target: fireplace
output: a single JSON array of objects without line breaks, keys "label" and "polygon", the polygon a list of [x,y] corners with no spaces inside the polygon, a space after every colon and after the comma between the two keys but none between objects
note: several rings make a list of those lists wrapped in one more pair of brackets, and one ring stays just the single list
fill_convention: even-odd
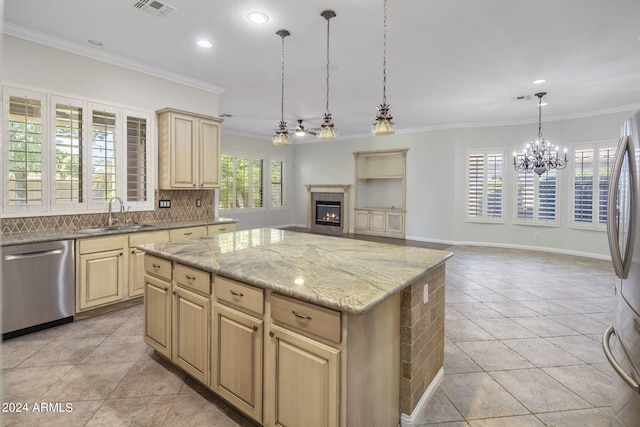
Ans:
[{"label": "fireplace", "polygon": [[349,191],[350,185],[324,184],[326,185],[306,185],[307,189],[307,228],[316,232],[338,235],[349,233]]},{"label": "fireplace", "polygon": [[315,224],[322,225],[326,225],[330,226],[341,227],[341,201],[331,201],[315,200]]}]

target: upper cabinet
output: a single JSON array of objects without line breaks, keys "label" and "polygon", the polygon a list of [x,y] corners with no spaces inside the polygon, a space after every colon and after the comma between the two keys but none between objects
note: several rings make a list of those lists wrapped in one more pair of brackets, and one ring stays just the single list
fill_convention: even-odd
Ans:
[{"label": "upper cabinet", "polygon": [[220,162],[221,158],[220,149],[221,119],[166,108],[157,112],[158,119],[159,173],[159,189],[207,189],[220,188]]}]

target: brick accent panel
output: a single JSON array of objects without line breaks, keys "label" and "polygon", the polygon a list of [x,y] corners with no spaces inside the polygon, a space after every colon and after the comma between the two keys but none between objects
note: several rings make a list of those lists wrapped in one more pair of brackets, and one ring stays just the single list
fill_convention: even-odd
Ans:
[{"label": "brick accent panel", "polygon": [[[444,355],[444,319],[445,297],[445,264],[443,263],[416,280],[413,284],[402,291],[401,326],[401,390],[400,408],[402,413],[410,415],[425,392],[443,365]],[[423,288],[427,283],[429,296],[427,304],[423,304]]]}]

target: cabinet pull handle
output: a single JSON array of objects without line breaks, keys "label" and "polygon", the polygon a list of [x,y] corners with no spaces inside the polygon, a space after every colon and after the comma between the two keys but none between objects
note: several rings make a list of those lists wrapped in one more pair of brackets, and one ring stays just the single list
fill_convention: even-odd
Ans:
[{"label": "cabinet pull handle", "polygon": [[243,297],[244,295],[242,293],[232,290],[230,290],[230,293],[234,296]]},{"label": "cabinet pull handle", "polygon": [[312,319],[311,316],[305,314],[301,314],[294,310],[292,310],[293,315],[299,318],[307,320],[311,320]]},{"label": "cabinet pull handle", "polygon": [[270,337],[274,337],[274,335],[275,335],[273,331],[270,331],[269,334]]},{"label": "cabinet pull handle", "polygon": [[195,281],[196,279],[196,277],[189,275],[185,275],[186,278],[191,281]]},{"label": "cabinet pull handle", "polygon": [[156,269],[160,268],[160,265],[155,263],[154,264],[153,262],[152,267]]},{"label": "cabinet pull handle", "polygon": [[193,232],[184,232],[183,235],[186,236],[193,234]]},{"label": "cabinet pull handle", "polygon": [[226,230],[226,226],[225,228],[219,228],[219,231],[225,231]]},{"label": "cabinet pull handle", "polygon": [[259,329],[257,325],[253,325],[252,327],[253,331],[258,331],[258,329]]}]

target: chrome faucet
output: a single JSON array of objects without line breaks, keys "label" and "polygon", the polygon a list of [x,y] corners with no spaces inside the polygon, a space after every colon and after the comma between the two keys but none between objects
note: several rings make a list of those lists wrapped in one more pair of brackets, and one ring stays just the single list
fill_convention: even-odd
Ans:
[{"label": "chrome faucet", "polygon": [[124,211],[124,204],[122,199],[118,196],[115,196],[110,199],[109,204],[109,211],[108,226],[112,226],[117,222],[120,220],[118,218],[113,216],[112,209],[112,205],[114,200],[116,200],[120,202],[120,212],[123,213]]}]

